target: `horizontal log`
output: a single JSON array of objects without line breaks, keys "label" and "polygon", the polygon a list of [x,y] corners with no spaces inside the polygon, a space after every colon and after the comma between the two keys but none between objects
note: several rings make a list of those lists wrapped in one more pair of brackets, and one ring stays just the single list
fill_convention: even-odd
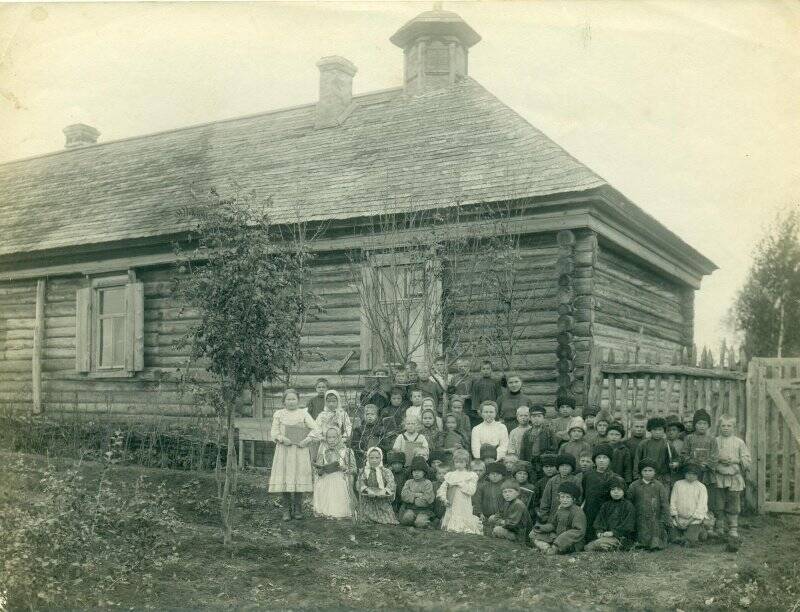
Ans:
[{"label": "horizontal log", "polygon": [[0,350],[0,361],[30,360],[32,357],[32,349],[10,349],[6,350]]},{"label": "horizontal log", "polygon": [[23,329],[28,330],[28,329],[32,330],[35,323],[35,318],[25,318],[21,319],[15,318],[5,318],[7,319],[0,318],[0,332]]},{"label": "horizontal log", "polygon": [[32,349],[33,345],[33,338],[16,338],[14,339],[0,339],[0,352],[4,351],[24,349]]},{"label": "horizontal log", "polygon": [[59,316],[74,317],[76,314],[76,301],[74,295],[72,300],[67,302],[45,302],[45,318],[54,317],[61,317]]},{"label": "horizontal log", "polygon": [[155,417],[164,416],[201,416],[214,414],[212,409],[200,406],[187,406],[180,404],[175,405],[165,404],[156,406],[136,405],[124,405],[83,402],[77,402],[64,404],[43,402],[45,413],[54,411],[63,414],[74,412],[81,412],[94,414],[151,416]]},{"label": "horizontal log", "polygon": [[27,372],[29,376],[32,371],[31,359],[20,359],[18,360],[0,360],[0,372]]},{"label": "horizontal log", "polygon": [[728,380],[746,380],[747,376],[746,372],[700,368],[680,365],[676,366],[661,364],[614,364],[604,363],[600,366],[603,373],[614,374],[644,374],[679,375],[683,375],[701,378],[710,378]]},{"label": "horizontal log", "polygon": [[0,296],[0,313],[6,312],[6,309],[17,307],[30,307],[35,306],[35,302],[36,298],[34,293],[30,295],[26,294],[25,295],[9,296]]},{"label": "horizontal log", "polygon": [[644,335],[646,336],[659,338],[673,342],[677,345],[681,344],[682,340],[682,334],[680,329],[672,329],[650,323],[645,323],[617,315],[612,315],[602,311],[595,311],[594,322],[622,330],[634,335],[638,335],[641,328],[644,328]]},{"label": "horizontal log", "polygon": [[47,321],[45,324],[45,339],[58,338],[70,338],[74,339],[76,335],[76,330],[75,326],[64,326],[55,328],[53,327],[49,327]]},{"label": "horizontal log", "polygon": [[70,316],[56,316],[46,317],[45,324],[46,329],[55,329],[65,327],[75,329],[76,323],[76,319],[74,315]]},{"label": "horizontal log", "polygon": [[57,371],[61,370],[68,371],[75,369],[75,356],[69,359],[43,359],[43,371]]},{"label": "horizontal log", "polygon": [[73,329],[73,334],[68,336],[58,337],[59,336],[54,337],[49,334],[46,335],[44,342],[44,348],[68,348],[75,349],[75,335]]}]

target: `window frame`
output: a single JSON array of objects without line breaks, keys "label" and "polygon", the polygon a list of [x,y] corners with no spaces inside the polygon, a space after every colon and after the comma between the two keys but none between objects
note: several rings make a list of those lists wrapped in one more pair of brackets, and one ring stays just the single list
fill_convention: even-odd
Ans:
[{"label": "window frame", "polygon": [[[128,295],[127,287],[129,280],[127,276],[121,276],[92,279],[91,312],[91,352],[90,357],[91,371],[98,374],[118,374],[126,370],[125,357],[125,352],[130,341],[127,337],[128,321]],[[104,366],[100,364],[100,360],[102,348],[101,343],[101,326],[104,318],[121,318],[123,322],[123,352],[121,365]],[[122,289],[123,305],[122,314],[102,315],[100,309],[102,291],[116,288]]]}]

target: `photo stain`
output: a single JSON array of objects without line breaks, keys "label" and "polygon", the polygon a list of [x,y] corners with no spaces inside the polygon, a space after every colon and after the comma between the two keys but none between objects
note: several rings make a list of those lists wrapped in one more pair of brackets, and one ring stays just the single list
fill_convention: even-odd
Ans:
[{"label": "photo stain", "polygon": [[40,22],[46,20],[48,17],[48,12],[44,7],[38,6],[31,9],[31,17],[34,21],[38,21]]}]

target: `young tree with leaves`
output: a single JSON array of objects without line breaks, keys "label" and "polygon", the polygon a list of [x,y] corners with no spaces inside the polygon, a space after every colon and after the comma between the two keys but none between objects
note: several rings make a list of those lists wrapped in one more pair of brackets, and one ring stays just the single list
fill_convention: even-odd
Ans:
[{"label": "young tree with leaves", "polygon": [[[268,203],[259,202],[251,196],[223,198],[214,191],[183,213],[192,227],[191,246],[176,246],[179,260],[173,295],[183,304],[196,310],[199,321],[188,330],[179,343],[179,347],[187,347],[195,370],[189,369],[184,380],[199,401],[214,408],[219,418],[220,430],[227,433],[225,478],[221,493],[221,514],[224,544],[230,544],[232,528],[231,513],[236,488],[237,460],[234,442],[234,418],[244,392],[249,388],[253,394],[264,381],[288,380],[291,371],[300,358],[300,340],[303,323],[316,305],[315,298],[308,289],[308,266],[311,256],[302,225],[276,226],[271,223]],[[201,377],[195,373],[198,367],[205,373]]]},{"label": "young tree with leaves", "polygon": [[745,347],[749,355],[768,357],[781,357],[789,355],[800,355],[800,327],[796,323],[800,317],[800,207],[795,207],[778,215],[755,249],[754,260],[745,285],[739,292],[731,312],[731,318],[736,329],[744,334]]}]

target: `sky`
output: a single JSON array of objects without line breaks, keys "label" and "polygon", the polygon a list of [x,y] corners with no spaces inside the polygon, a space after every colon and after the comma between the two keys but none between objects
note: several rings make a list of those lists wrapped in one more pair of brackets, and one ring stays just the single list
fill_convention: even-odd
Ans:
[{"label": "sky", "polygon": [[[484,39],[470,50],[469,73],[473,78],[632,200],[717,264],[720,269],[704,280],[696,299],[695,342],[717,348],[722,339],[736,340],[723,321],[749,269],[753,247],[777,212],[800,202],[800,3],[759,0],[687,0],[663,2],[555,1],[445,2],[443,8],[459,13]],[[313,102],[318,94],[317,60],[325,55],[343,55],[359,68],[353,84],[355,94],[402,85],[402,53],[388,38],[408,20],[433,6],[428,2],[280,2],[176,3],[0,4],[0,163],[63,148],[63,126],[80,121],[96,127],[105,141]]]}]

